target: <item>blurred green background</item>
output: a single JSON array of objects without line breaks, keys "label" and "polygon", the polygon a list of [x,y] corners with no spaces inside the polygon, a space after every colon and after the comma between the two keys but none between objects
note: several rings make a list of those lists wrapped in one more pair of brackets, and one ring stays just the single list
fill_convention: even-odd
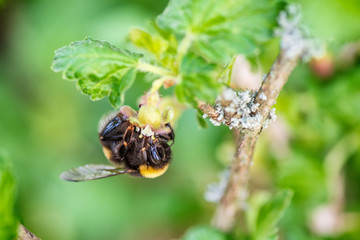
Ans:
[{"label": "blurred green background", "polygon": [[[14,1],[8,0],[0,4],[0,150],[10,156],[17,182],[17,193],[16,212],[22,224],[41,238],[58,240],[67,239],[165,239],[178,238],[192,225],[209,223],[216,205],[205,202],[203,195],[208,183],[216,181],[220,172],[224,169],[232,147],[231,133],[224,127],[211,127],[201,130],[196,123],[194,110],[186,110],[175,125],[176,143],[173,148],[173,163],[165,175],[156,179],[142,179],[122,176],[84,183],[62,182],[58,175],[66,169],[88,163],[106,163],[97,135],[97,123],[101,116],[111,109],[107,99],[94,103],[77,91],[73,83],[61,80],[61,76],[52,72],[50,66],[56,49],[87,36],[107,41],[121,47],[128,47],[126,36],[132,26],[145,26],[146,21],[162,12],[168,1],[132,0],[92,0],[62,1],[30,0]],[[272,191],[278,188],[292,188],[295,192],[293,201],[281,224],[281,236],[285,239],[360,239],[360,70],[359,66],[360,40],[360,7],[358,1],[323,1],[301,1],[304,11],[305,20],[319,36],[328,41],[329,52],[325,58],[306,64],[300,64],[291,77],[276,104],[279,121],[261,137],[257,148],[251,181],[251,192],[259,189]],[[138,99],[151,84],[138,77],[134,86],[127,92],[125,104],[135,107]],[[279,49],[275,39],[259,57],[264,70],[269,68]],[[328,219],[334,220],[337,229],[322,225]]]}]

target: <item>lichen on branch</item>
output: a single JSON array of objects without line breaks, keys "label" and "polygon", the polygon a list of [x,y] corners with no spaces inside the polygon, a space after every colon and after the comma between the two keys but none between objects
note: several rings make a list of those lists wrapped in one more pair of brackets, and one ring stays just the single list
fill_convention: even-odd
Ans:
[{"label": "lichen on branch", "polygon": [[[218,126],[222,124],[229,126],[230,129],[252,130],[253,129],[261,127],[263,123],[265,128],[269,125],[270,121],[274,120],[276,119],[274,107],[268,116],[262,116],[258,111],[260,104],[259,102],[255,102],[257,92],[252,91],[248,90],[244,91],[239,91],[237,92],[230,88],[226,88],[216,99],[214,107],[210,112],[209,106],[203,103],[199,103],[199,107],[204,113],[203,118],[209,117],[210,121],[213,125]],[[268,100],[267,99],[266,94],[262,93],[261,102]],[[265,122],[263,121],[265,118]]]},{"label": "lichen on branch", "polygon": [[275,119],[273,106],[280,92],[287,81],[289,76],[295,67],[299,59],[317,54],[322,51],[314,51],[315,41],[305,36],[300,26],[300,12],[298,7],[290,5],[286,12],[280,13],[279,22],[281,29],[277,29],[277,33],[281,38],[280,53],[270,70],[264,79],[261,86],[258,91],[252,92],[250,90],[237,92],[232,89],[225,89],[217,99],[214,106],[209,105],[203,102],[199,102],[198,106],[203,112],[205,117],[209,117],[211,122],[215,125],[225,124],[233,129],[237,144],[237,148],[235,156],[231,166],[230,175],[224,193],[219,202],[212,223],[217,228],[224,231],[229,231],[233,226],[237,213],[240,211],[239,200],[243,200],[241,196],[246,195],[249,178],[249,170],[253,162],[253,154],[258,137],[264,128],[266,128],[270,120]]}]

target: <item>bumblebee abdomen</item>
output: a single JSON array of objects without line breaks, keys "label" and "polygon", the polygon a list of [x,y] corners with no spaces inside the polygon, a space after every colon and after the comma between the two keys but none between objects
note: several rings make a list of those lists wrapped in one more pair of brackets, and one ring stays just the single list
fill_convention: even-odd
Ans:
[{"label": "bumblebee abdomen", "polygon": [[103,146],[103,152],[105,156],[108,160],[112,161],[113,157],[113,151],[107,147],[105,146]]},{"label": "bumblebee abdomen", "polygon": [[156,168],[146,165],[140,165],[139,168],[139,172],[142,177],[149,178],[155,178],[160,176],[164,174],[168,168],[169,164],[165,164],[162,168]]}]

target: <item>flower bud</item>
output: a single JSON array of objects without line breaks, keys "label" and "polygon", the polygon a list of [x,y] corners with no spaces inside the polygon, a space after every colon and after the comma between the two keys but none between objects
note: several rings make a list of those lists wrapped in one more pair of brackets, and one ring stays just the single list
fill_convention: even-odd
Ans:
[{"label": "flower bud", "polygon": [[137,112],[134,110],[129,106],[125,106],[127,105],[123,106],[120,108],[120,112],[129,118],[131,117],[135,117],[137,116]]},{"label": "flower bud", "polygon": [[174,115],[174,110],[172,106],[167,106],[162,113],[162,123],[168,123],[173,119]]},{"label": "flower bud", "polygon": [[146,105],[148,106],[157,107],[159,105],[160,101],[160,97],[157,91],[155,92],[150,92],[146,94]]},{"label": "flower bud", "polygon": [[161,121],[161,115],[159,109],[149,106],[143,106],[139,109],[138,118],[138,119],[143,126],[148,125],[150,125],[152,129],[156,129],[160,127]]}]

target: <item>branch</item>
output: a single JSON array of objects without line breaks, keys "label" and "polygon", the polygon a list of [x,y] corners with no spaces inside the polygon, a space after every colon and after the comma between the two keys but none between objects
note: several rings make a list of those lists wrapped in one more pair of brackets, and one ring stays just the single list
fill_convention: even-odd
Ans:
[{"label": "branch", "polygon": [[269,72],[266,76],[260,88],[257,92],[244,91],[240,92],[236,92],[229,88],[224,91],[216,100],[215,105],[211,106],[200,101],[197,107],[204,112],[204,116],[208,116],[213,124],[217,126],[223,124],[229,126],[235,133],[237,149],[231,166],[230,175],[228,182],[219,203],[212,221],[212,225],[221,230],[228,231],[233,227],[236,216],[240,209],[240,202],[247,194],[247,187],[249,179],[249,169],[253,162],[253,153],[258,137],[264,128],[266,128],[270,121],[275,119],[274,113],[272,109],[280,92],[287,81],[290,74],[292,72],[300,58],[307,59],[324,53],[321,44],[315,39],[307,38],[303,33],[303,28],[300,24],[301,15],[299,9],[296,5],[289,5],[286,11],[281,12],[279,16],[278,21],[280,28],[274,32],[281,37],[281,48],[280,53]]},{"label": "branch", "polygon": [[[227,186],[218,206],[215,215],[213,219],[212,224],[219,229],[226,231],[230,230],[234,224],[235,218],[239,210],[239,197],[247,192],[247,187],[249,179],[249,170],[253,160],[253,153],[257,139],[263,128],[264,123],[268,117],[272,107],[276,101],[276,99],[284,85],[287,81],[290,74],[295,67],[300,56],[299,55],[289,59],[283,51],[278,57],[267,75],[255,97],[255,104],[260,103],[259,107],[256,112],[262,115],[262,121],[260,125],[254,128],[244,131],[242,128],[238,129],[234,129],[237,143],[237,149],[233,163],[232,162],[230,177]],[[216,119],[220,116],[214,108],[200,102],[199,107],[205,114],[214,119]],[[225,122],[231,122],[232,116],[225,116]]]},{"label": "branch", "polygon": [[21,224],[19,224],[18,229],[18,235],[17,240],[42,240],[39,238],[27,229]]}]

